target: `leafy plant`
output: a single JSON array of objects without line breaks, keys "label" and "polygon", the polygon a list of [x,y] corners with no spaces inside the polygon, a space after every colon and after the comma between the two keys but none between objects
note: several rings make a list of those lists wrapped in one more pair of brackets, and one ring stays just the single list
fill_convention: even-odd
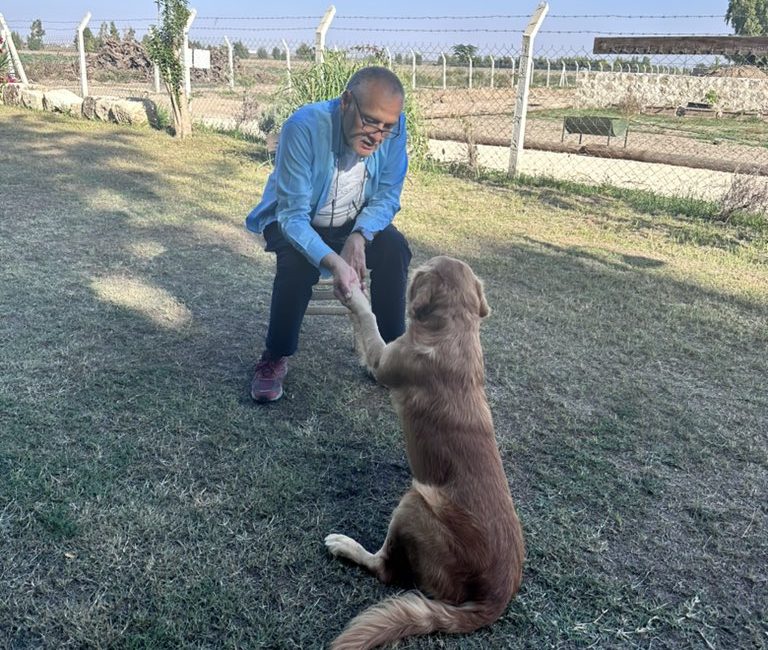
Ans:
[{"label": "leafy plant", "polygon": [[[365,66],[383,64],[382,55],[378,52],[365,59],[350,59],[344,51],[326,52],[323,63],[314,63],[307,68],[293,73],[278,92],[274,107],[269,113],[262,118],[262,128],[264,132],[278,131],[284,122],[296,109],[305,104],[327,100],[341,96],[349,79],[356,71]],[[425,162],[428,149],[428,143],[419,108],[414,97],[406,93],[404,105],[404,111],[409,139],[408,143],[411,166],[419,167]]]},{"label": "leafy plant", "polygon": [[29,36],[27,40],[27,46],[29,50],[39,50],[43,49],[43,37],[46,33],[42,26],[41,19],[37,19],[32,22]]},{"label": "leafy plant", "polygon": [[187,98],[183,88],[183,68],[179,53],[183,46],[183,32],[190,13],[186,0],[157,0],[162,19],[160,26],[152,26],[147,41],[147,49],[150,59],[157,65],[170,97],[174,124],[175,136],[183,138],[191,134],[191,119]]}]

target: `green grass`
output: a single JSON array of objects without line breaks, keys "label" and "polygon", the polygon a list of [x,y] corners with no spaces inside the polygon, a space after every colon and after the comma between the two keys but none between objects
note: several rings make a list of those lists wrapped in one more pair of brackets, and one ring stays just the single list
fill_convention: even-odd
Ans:
[{"label": "green grass", "polygon": [[[241,226],[269,174],[260,145],[203,131],[180,143],[157,131],[118,127],[0,106],[0,628],[1,648],[322,648],[357,612],[393,591],[327,555],[321,540],[329,532],[349,533],[375,549],[385,534],[389,513],[410,481],[399,426],[385,390],[369,382],[353,357],[349,327],[343,319],[307,317],[282,402],[265,408],[250,403],[247,383],[265,332],[274,259]],[[763,219],[716,223],[707,214],[642,197],[554,184],[476,182],[427,172],[409,176],[397,224],[409,237],[417,264],[440,252],[461,257],[483,278],[493,312],[482,328],[489,396],[503,458],[525,531],[528,552],[522,591],[497,624],[473,634],[408,640],[401,648],[766,648],[768,524],[768,240]]]}]

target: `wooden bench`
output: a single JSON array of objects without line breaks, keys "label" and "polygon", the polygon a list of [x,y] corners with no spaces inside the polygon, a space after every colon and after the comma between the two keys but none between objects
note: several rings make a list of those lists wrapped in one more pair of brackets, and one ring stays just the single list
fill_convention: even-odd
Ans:
[{"label": "wooden bench", "polygon": [[563,122],[563,127],[562,131],[561,142],[563,141],[566,133],[579,135],[579,144],[581,144],[583,135],[591,135],[607,137],[607,144],[610,144],[611,137],[617,137],[624,134],[624,147],[626,147],[629,128],[627,122],[616,118],[600,116],[565,116]]},{"label": "wooden bench", "polygon": [[344,316],[349,315],[350,311],[338,301],[333,292],[333,280],[330,278],[327,279],[321,278],[313,289],[312,296],[308,307],[305,313],[309,315],[331,315]]}]

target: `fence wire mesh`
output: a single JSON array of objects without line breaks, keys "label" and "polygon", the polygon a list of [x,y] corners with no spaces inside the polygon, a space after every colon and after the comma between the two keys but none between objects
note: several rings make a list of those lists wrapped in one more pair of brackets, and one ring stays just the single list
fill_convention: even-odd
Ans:
[{"label": "fence wire mesh", "polygon": [[[753,209],[764,210],[768,173],[768,60],[764,54],[736,55],[714,51],[701,54],[594,54],[592,41],[599,36],[674,36],[727,34],[723,16],[548,15],[534,43],[525,132],[525,149],[518,171],[526,175],[647,190],[663,194],[731,203],[749,200]],[[531,16],[521,15],[405,17],[336,16],[327,35],[326,48],[357,58],[373,57],[396,70],[419,107],[430,141],[430,153],[438,161],[463,164],[474,170],[508,170],[517,91],[521,78],[522,35]],[[194,121],[216,128],[263,134],[263,118],[285,90],[289,77],[314,61],[315,30],[323,16],[311,16],[271,17],[196,17],[189,34],[190,47],[211,50],[211,68],[191,71],[191,110]],[[88,55],[89,94],[152,98],[160,106],[167,104],[140,41],[155,19],[114,20],[96,17],[90,25],[100,25],[101,45]],[[74,46],[79,20],[45,24],[45,48],[35,51],[22,48],[20,52],[30,82],[80,92],[78,53]],[[11,31],[28,31],[29,22],[6,15]],[[233,47],[233,70],[229,70],[227,41]]]}]

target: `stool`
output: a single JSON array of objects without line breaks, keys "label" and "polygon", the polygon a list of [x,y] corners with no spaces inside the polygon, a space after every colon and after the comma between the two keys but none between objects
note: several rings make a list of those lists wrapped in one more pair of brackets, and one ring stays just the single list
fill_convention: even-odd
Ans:
[{"label": "stool", "polygon": [[340,303],[333,293],[333,280],[329,278],[321,278],[313,288],[312,295],[310,302],[305,313],[309,315],[325,315],[346,316],[350,314],[349,309]]}]

